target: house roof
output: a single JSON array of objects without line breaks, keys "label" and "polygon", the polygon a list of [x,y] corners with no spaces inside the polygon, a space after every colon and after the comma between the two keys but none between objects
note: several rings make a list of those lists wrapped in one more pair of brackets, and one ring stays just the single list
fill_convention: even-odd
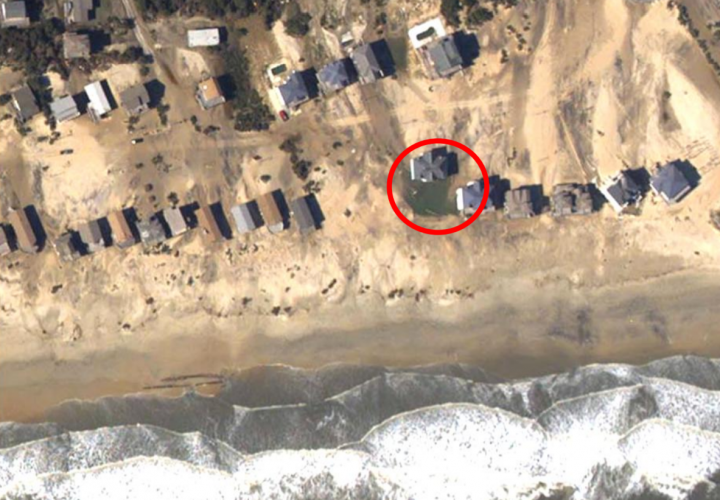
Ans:
[{"label": "house roof", "polygon": [[21,250],[27,253],[36,253],[39,249],[37,237],[31,225],[26,213],[25,209],[19,209],[10,213],[8,218],[16,236],[18,245]]},{"label": "house roof", "polygon": [[532,196],[530,189],[523,187],[507,191],[505,195],[505,210],[508,218],[512,219],[523,218],[528,218],[535,215],[535,211]]},{"label": "house roof", "polygon": [[53,101],[50,105],[51,111],[57,122],[62,122],[70,120],[80,116],[80,113],[76,103],[72,96],[64,96]]},{"label": "house roof", "polygon": [[158,218],[157,214],[154,214],[146,220],[138,221],[136,224],[137,230],[144,245],[149,246],[157,244],[162,242],[166,239],[165,235],[165,231],[161,223]]},{"label": "house roof", "polygon": [[310,98],[309,92],[306,84],[300,72],[295,71],[291,73],[285,83],[279,86],[278,89],[283,100],[286,106],[291,107],[296,106],[306,101]]},{"label": "house roof", "polygon": [[429,182],[446,179],[449,172],[449,156],[446,147],[435,148],[427,152],[422,155],[411,160],[411,180],[419,180],[425,182]]},{"label": "house roof", "polygon": [[578,184],[571,183],[557,185],[553,187],[552,198],[552,215],[556,217],[575,214],[584,215],[592,213],[593,209],[593,200],[588,186]]},{"label": "house roof", "polygon": [[347,58],[331,62],[318,71],[318,82],[327,90],[334,91],[339,90],[353,83],[354,79],[354,68],[348,63],[350,62]]},{"label": "house roof", "polygon": [[[469,184],[461,187],[456,190],[456,205],[458,210],[468,216],[473,214],[481,204],[484,192],[484,184],[483,180],[478,180],[467,183]],[[491,212],[495,210],[495,195],[497,183],[490,182],[490,188],[487,203],[483,210],[485,212]]]},{"label": "house roof", "polygon": [[656,173],[651,179],[651,186],[653,190],[661,196],[667,203],[671,204],[678,201],[691,190],[692,186],[681,170],[677,167],[677,162],[671,162],[657,169]]},{"label": "house roof", "polygon": [[27,13],[26,6],[24,1],[10,1],[2,4],[3,19],[8,21],[15,20],[21,20],[27,17]]},{"label": "house roof", "polygon": [[225,99],[216,78],[210,78],[199,83],[198,88],[198,95],[203,106],[206,109],[216,106],[225,102]]},{"label": "house roof", "polygon": [[132,232],[125,216],[121,210],[119,210],[109,214],[107,218],[111,229],[113,241],[116,246],[120,248],[126,248],[135,243],[135,238]]},{"label": "house roof", "polygon": [[104,247],[104,242],[101,229],[97,219],[83,224],[78,228],[78,232],[82,241],[86,246],[89,253],[92,253]]},{"label": "house roof", "polygon": [[66,0],[63,5],[63,9],[66,22],[71,23],[79,23],[88,22],[90,19],[90,13],[93,9],[93,0]]},{"label": "house roof", "polygon": [[162,211],[163,218],[166,222],[170,236],[177,236],[184,233],[188,230],[188,226],[182,213],[179,208],[167,208]]},{"label": "house roof", "polygon": [[148,110],[150,98],[147,89],[143,83],[126,89],[120,93],[120,98],[121,104],[128,114],[132,115],[136,115]]},{"label": "house roof", "polygon": [[357,71],[360,82],[364,84],[367,83],[371,83],[384,76],[385,76],[381,66],[371,45],[369,44],[364,44],[357,47],[351,54],[351,58]]},{"label": "house roof", "polygon": [[434,69],[440,77],[444,77],[449,76],[462,68],[463,61],[456,44],[452,36],[446,36],[434,41],[427,45],[427,52]]},{"label": "house roof", "polygon": [[90,37],[86,34],[67,32],[63,36],[63,54],[66,59],[82,58],[86,58],[90,56],[91,50]]},{"label": "house roof", "polygon": [[207,28],[203,29],[190,30],[187,32],[188,42],[188,46],[192,48],[193,47],[214,46],[220,44],[220,30],[217,28]]},{"label": "house roof", "polygon": [[290,207],[298,225],[299,229],[302,234],[308,233],[317,229],[318,225],[314,217],[311,209],[308,203],[308,197],[300,197],[302,198],[295,199],[290,202]]},{"label": "house roof", "polygon": [[40,110],[37,104],[33,93],[29,86],[25,86],[12,93],[15,108],[21,121],[25,121],[31,118],[40,112]]},{"label": "house roof", "polygon": [[207,204],[198,209],[197,213],[197,217],[199,225],[202,229],[204,234],[212,241],[218,241],[222,239],[222,234],[212,210]]},{"label": "house roof", "polygon": [[93,110],[97,117],[101,117],[112,110],[108,97],[106,94],[101,82],[97,81],[98,82],[93,82],[85,86],[84,89],[89,99],[90,103],[88,104],[88,108]]},{"label": "house roof", "polygon": [[604,195],[617,211],[621,211],[627,205],[638,202],[642,196],[642,191],[635,181],[625,171],[620,172],[607,183],[600,188]]},{"label": "house roof", "polygon": [[260,217],[259,217],[257,204],[253,202],[249,202],[244,204],[238,205],[231,209],[231,214],[235,222],[238,232],[242,234],[249,232],[257,228],[261,225]]},{"label": "house roof", "polygon": [[273,192],[262,195],[256,200],[266,226],[270,227],[275,226],[284,225],[284,220],[279,208]]},{"label": "house roof", "polygon": [[52,243],[61,260],[67,262],[75,260],[82,256],[81,247],[81,242],[79,242],[79,235],[75,232],[66,232],[59,237]]}]

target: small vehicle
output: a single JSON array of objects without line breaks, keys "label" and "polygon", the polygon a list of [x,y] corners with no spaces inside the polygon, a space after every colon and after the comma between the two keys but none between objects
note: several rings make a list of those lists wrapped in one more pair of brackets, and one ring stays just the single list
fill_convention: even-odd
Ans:
[{"label": "small vehicle", "polygon": [[67,155],[75,153],[73,149],[65,149],[60,151],[60,155]]},{"label": "small vehicle", "polygon": [[142,138],[135,138],[131,140],[131,144],[135,145],[140,143],[144,142],[144,139]]},{"label": "small vehicle", "polygon": [[288,121],[289,117],[289,116],[287,112],[288,111],[282,110],[279,113],[279,115],[283,122],[284,121]]}]

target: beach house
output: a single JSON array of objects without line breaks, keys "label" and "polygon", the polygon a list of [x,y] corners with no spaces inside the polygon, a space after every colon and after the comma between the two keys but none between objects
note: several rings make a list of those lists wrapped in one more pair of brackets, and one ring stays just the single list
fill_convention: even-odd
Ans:
[{"label": "beach house", "polygon": [[11,211],[8,218],[16,237],[17,247],[25,253],[34,254],[40,250],[40,246],[38,238],[32,226],[28,217],[26,208],[22,208],[17,210]]},{"label": "beach house", "polygon": [[691,184],[680,168],[680,161],[674,161],[658,168],[650,181],[650,186],[654,193],[661,197],[667,204],[671,205],[678,202],[692,190]]},{"label": "beach house", "polygon": [[452,158],[446,147],[438,147],[426,152],[420,156],[411,159],[411,181],[432,182],[445,179],[450,175],[452,168],[451,162]]},{"label": "beach house", "polygon": [[593,201],[589,185],[570,183],[554,185],[551,197],[551,216],[558,217],[573,215],[587,215],[593,212]]},{"label": "beach house", "polygon": [[118,210],[110,213],[107,217],[111,232],[114,245],[121,249],[126,249],[134,245],[136,241],[126,217],[122,210]]},{"label": "beach house", "polygon": [[600,191],[617,213],[621,213],[631,206],[636,206],[642,200],[643,192],[641,188],[633,178],[627,171],[621,171],[599,186]]}]

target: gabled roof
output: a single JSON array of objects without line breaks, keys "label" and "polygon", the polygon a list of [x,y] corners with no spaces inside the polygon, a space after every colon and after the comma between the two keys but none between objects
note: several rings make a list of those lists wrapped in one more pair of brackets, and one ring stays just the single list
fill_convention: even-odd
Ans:
[{"label": "gabled roof", "polygon": [[638,202],[642,197],[642,190],[627,172],[622,171],[612,178],[606,183],[600,187],[600,191],[604,194],[606,198],[617,212],[623,211],[627,206]]},{"label": "gabled roof", "polygon": [[181,211],[179,208],[167,208],[162,211],[162,214],[168,229],[169,235],[173,237],[178,236],[188,231],[189,228]]},{"label": "gabled roof", "polygon": [[81,225],[78,230],[78,232],[82,241],[86,246],[88,253],[93,253],[105,247],[101,229],[97,220],[93,220]]},{"label": "gabled roof", "polygon": [[127,248],[135,244],[135,238],[124,214],[121,210],[118,210],[109,214],[107,218],[111,229],[113,242],[117,247],[122,249]]},{"label": "gabled roof", "polygon": [[[456,191],[456,204],[458,211],[467,216],[472,216],[480,205],[484,194],[484,183],[482,179],[470,182],[465,186],[460,187]],[[482,212],[492,212],[496,210],[497,182],[489,182],[489,193],[487,203]]]},{"label": "gabled roof", "polygon": [[284,102],[287,107],[295,107],[309,100],[310,96],[307,86],[300,72],[295,71],[291,73],[286,82],[278,87],[281,96]]},{"label": "gabled roof", "polygon": [[242,234],[252,231],[259,227],[262,223],[261,218],[258,212],[258,208],[256,202],[249,202],[233,207],[231,210],[231,214],[235,222],[238,232]]},{"label": "gabled roof", "polygon": [[692,186],[681,170],[677,167],[677,162],[671,162],[659,168],[651,179],[651,188],[669,204],[676,203],[692,189]]},{"label": "gabled roof", "polygon": [[151,246],[162,242],[166,240],[165,232],[157,214],[153,214],[149,219],[142,221],[137,221],[136,226],[142,242],[147,246]]},{"label": "gabled roof", "polygon": [[93,82],[85,86],[84,89],[89,99],[88,110],[93,118],[97,120],[112,110],[108,97],[103,87],[101,82],[97,81],[98,82]]},{"label": "gabled roof", "polygon": [[126,89],[120,93],[120,98],[121,104],[128,114],[133,115],[138,115],[148,110],[150,99],[148,92],[144,84],[140,84]]},{"label": "gabled roof", "polygon": [[63,36],[63,54],[66,59],[82,58],[86,58],[90,56],[91,48],[89,35],[69,32],[66,32]]},{"label": "gabled roof", "polygon": [[535,207],[533,201],[532,193],[530,189],[526,187],[519,188],[507,191],[505,195],[505,210],[506,214],[509,219],[528,218],[536,215]]},{"label": "gabled roof", "polygon": [[285,226],[285,220],[281,212],[274,192],[270,192],[258,197],[257,202],[259,208],[266,227],[267,227],[270,232],[275,233],[282,231]]},{"label": "gabled roof", "polygon": [[33,254],[40,250],[37,236],[30,222],[25,209],[21,208],[10,213],[8,218],[16,236],[18,246],[23,252]]},{"label": "gabled roof", "polygon": [[210,206],[204,205],[197,210],[197,219],[202,232],[213,242],[222,240],[222,235],[219,226]]},{"label": "gabled roof", "polygon": [[29,86],[25,86],[12,93],[13,103],[15,109],[19,120],[23,122],[28,120],[40,112],[40,110],[37,104],[33,93]]},{"label": "gabled roof", "polygon": [[93,9],[93,0],[66,0],[63,4],[63,8],[65,19],[67,23],[82,23],[90,21],[90,14]]},{"label": "gabled roof", "polygon": [[374,51],[371,44],[364,44],[357,47],[351,54],[351,58],[354,64],[358,74],[359,81],[363,84],[371,83],[385,76],[385,75]]},{"label": "gabled roof", "polygon": [[586,215],[592,213],[593,209],[593,200],[588,186],[578,184],[571,183],[557,185],[553,187],[552,200],[552,215],[556,217],[570,215]]},{"label": "gabled roof", "polygon": [[70,120],[80,116],[80,113],[76,103],[72,96],[64,96],[55,100],[50,104],[50,108],[53,115],[58,123]]},{"label": "gabled roof", "polygon": [[428,44],[427,49],[428,55],[435,71],[440,77],[445,77],[449,76],[462,68],[463,61],[456,44],[452,36],[446,36]]},{"label": "gabled roof", "polygon": [[321,68],[318,74],[318,80],[321,86],[327,91],[337,91],[353,83],[356,77],[354,70],[348,58],[340,60],[334,61]]},{"label": "gabled roof", "polygon": [[290,208],[297,222],[299,229],[302,234],[306,234],[317,229],[319,225],[314,216],[308,202],[308,197],[307,196],[290,201]]},{"label": "gabled roof", "polygon": [[449,173],[449,162],[450,158],[445,147],[435,148],[427,152],[422,155],[411,160],[411,180],[419,180],[423,182],[429,182],[446,179]]}]

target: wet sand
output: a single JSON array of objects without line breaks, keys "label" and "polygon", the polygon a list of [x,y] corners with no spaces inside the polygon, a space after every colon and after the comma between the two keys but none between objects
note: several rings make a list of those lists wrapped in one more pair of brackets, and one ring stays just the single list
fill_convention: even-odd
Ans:
[{"label": "wet sand", "polygon": [[[202,373],[220,373],[256,365],[279,363],[303,367],[318,367],[333,362],[398,366],[451,362],[476,364],[495,374],[509,378],[540,375],[596,362],[616,362],[639,363],[676,354],[698,354],[720,357],[720,336],[715,334],[720,316],[715,306],[720,299],[720,272],[680,272],[620,287],[606,287],[573,292],[558,288],[546,288],[527,292],[510,300],[500,292],[481,296],[462,307],[474,309],[471,314],[438,308],[435,321],[416,321],[409,319],[397,323],[379,313],[377,323],[343,331],[328,326],[314,333],[290,337],[244,332],[243,324],[237,324],[238,335],[230,336],[197,328],[142,345],[142,349],[121,349],[97,353],[80,361],[56,363],[53,359],[39,359],[24,363],[6,363],[0,367],[0,419],[22,421],[40,420],[43,410],[70,397],[84,399],[142,391],[144,387],[161,384],[164,377]],[[148,391],[156,394],[177,395],[181,388]],[[331,317],[325,317],[326,325],[343,323]],[[213,393],[217,386],[203,387],[203,393]],[[448,321],[454,315],[460,320]]]}]

